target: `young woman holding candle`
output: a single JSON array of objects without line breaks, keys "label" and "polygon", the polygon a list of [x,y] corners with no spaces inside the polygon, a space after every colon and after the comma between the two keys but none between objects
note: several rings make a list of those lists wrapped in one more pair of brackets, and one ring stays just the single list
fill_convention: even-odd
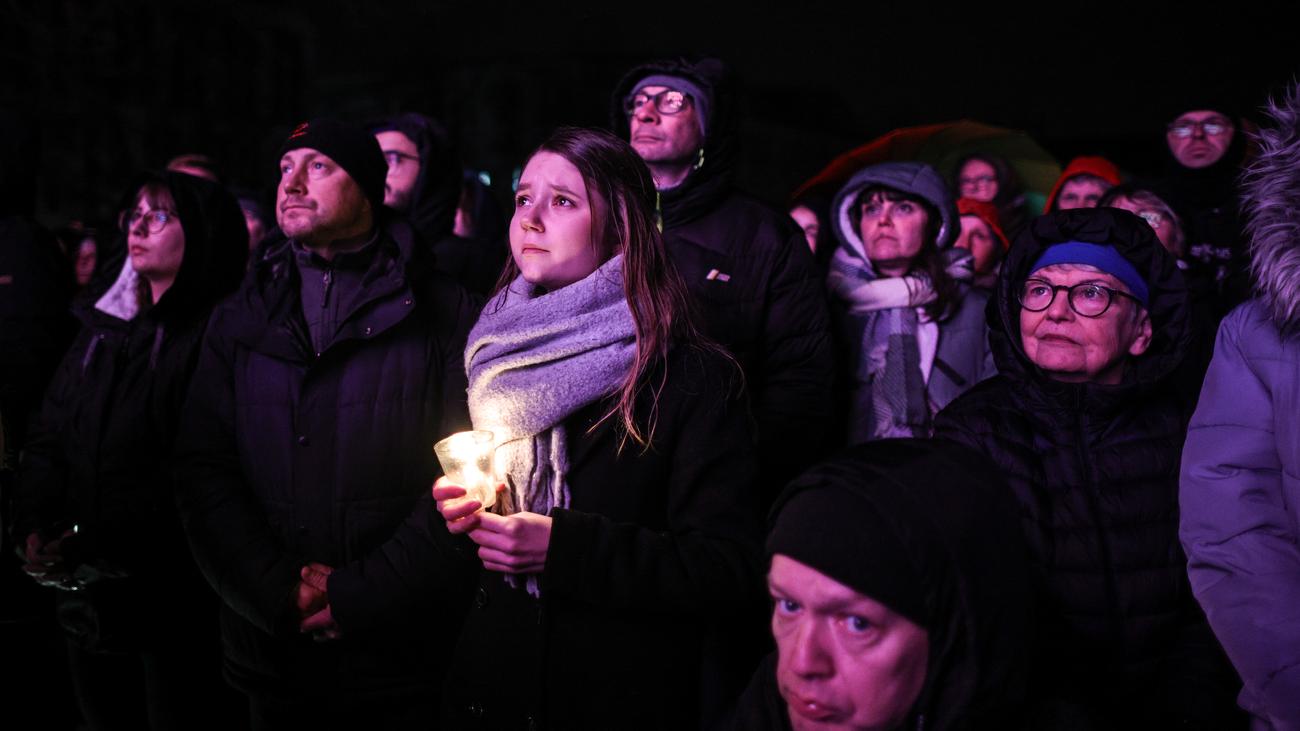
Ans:
[{"label": "young woman holding candle", "polygon": [[500,506],[490,513],[445,478],[435,485],[434,497],[451,533],[468,536],[463,553],[482,563],[479,586],[455,654],[444,713],[450,728],[690,728],[716,713],[745,680],[735,657],[758,658],[759,648],[735,649],[746,619],[762,630],[761,507],[754,485],[754,455],[747,416],[738,395],[741,377],[732,359],[701,336],[691,316],[684,284],[668,261],[654,220],[655,188],[644,163],[625,142],[603,131],[567,128],[556,131],[530,158],[520,179],[510,231],[512,259],[468,341],[469,408],[475,427],[496,433]]}]

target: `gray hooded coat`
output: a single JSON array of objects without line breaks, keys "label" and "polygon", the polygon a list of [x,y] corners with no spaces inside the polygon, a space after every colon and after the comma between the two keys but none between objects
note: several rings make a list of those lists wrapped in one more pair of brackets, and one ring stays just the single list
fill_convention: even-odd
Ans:
[{"label": "gray hooded coat", "polygon": [[1256,718],[1254,728],[1300,729],[1300,498],[1300,320],[1300,87],[1293,87],[1287,98],[1270,109],[1275,124],[1261,133],[1261,153],[1243,181],[1257,296],[1227,315],[1220,327],[1213,357],[1183,452],[1180,486],[1181,519],[1180,538],[1188,556],[1190,581],[1213,629],[1245,683],[1238,702]]}]

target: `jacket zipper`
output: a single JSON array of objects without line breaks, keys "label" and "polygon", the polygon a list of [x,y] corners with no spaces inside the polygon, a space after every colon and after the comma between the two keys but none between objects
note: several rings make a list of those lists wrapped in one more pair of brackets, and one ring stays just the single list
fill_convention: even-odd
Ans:
[{"label": "jacket zipper", "polygon": [[1077,395],[1076,399],[1078,435],[1077,445],[1081,469],[1084,477],[1083,487],[1090,511],[1094,518],[1094,526],[1103,564],[1105,587],[1107,601],[1106,605],[1107,617],[1115,647],[1120,650],[1120,660],[1123,656],[1123,632],[1118,610],[1118,592],[1116,586],[1114,565],[1102,520],[1102,515],[1096,490],[1095,479],[1085,445],[1087,436],[1085,417],[1082,407],[1082,395]]}]

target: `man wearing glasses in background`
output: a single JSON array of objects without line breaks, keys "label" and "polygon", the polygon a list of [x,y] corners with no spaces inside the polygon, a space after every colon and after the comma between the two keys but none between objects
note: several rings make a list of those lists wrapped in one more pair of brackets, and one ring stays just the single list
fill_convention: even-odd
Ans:
[{"label": "man wearing glasses in background", "polygon": [[[832,431],[831,387],[833,370],[828,316],[822,284],[801,228],[786,214],[734,190],[732,183],[738,149],[736,101],[727,68],[717,59],[673,59],[647,63],[629,71],[617,85],[612,96],[612,121],[615,132],[629,141],[648,166],[659,193],[661,221],[666,249],[688,286],[705,321],[708,335],[728,349],[742,367],[763,464],[761,488],[770,501],[782,485],[844,437]],[[705,683],[717,687],[716,708],[705,707],[706,721],[737,695],[766,649],[766,618],[761,610],[736,630],[736,648],[720,649],[716,679]]]},{"label": "man wearing glasses in background", "polygon": [[384,205],[401,214],[405,225],[394,225],[391,229],[395,237],[414,235],[424,249],[433,252],[434,268],[445,273],[471,292],[487,296],[505,264],[506,249],[503,243],[477,240],[456,235],[454,229],[457,211],[462,199],[463,182],[461,160],[448,132],[431,117],[409,112],[391,117],[371,126],[386,161],[387,169],[384,191]]}]

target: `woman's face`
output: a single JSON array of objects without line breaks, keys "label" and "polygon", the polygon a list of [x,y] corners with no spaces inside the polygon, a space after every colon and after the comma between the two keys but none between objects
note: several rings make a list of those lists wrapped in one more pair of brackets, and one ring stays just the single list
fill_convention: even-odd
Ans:
[{"label": "woman's face", "polygon": [[592,235],[598,229],[599,217],[593,214],[593,203],[589,198],[585,182],[577,167],[556,153],[542,151],[532,157],[523,170],[515,197],[515,208],[509,234],[512,256],[525,280],[549,291],[563,287],[585,278],[596,270],[607,257],[606,246],[598,246]]},{"label": "woman's face", "polygon": [[861,207],[860,233],[867,255],[877,272],[883,276],[901,276],[911,269],[924,244],[929,215],[920,203],[907,200],[892,201],[886,200],[883,193],[877,191]]},{"label": "woman's face", "polygon": [[976,272],[982,274],[990,272],[996,264],[1000,255],[1001,244],[986,222],[982,219],[975,215],[964,215],[960,217],[961,233],[953,246],[969,250],[974,258]]},{"label": "woman's face", "polygon": [[134,209],[127,214],[128,251],[133,269],[141,276],[152,282],[172,282],[180,271],[185,249],[185,236],[170,194],[164,191],[151,192],[146,189],[137,196]]},{"label": "woman's face", "polygon": [[1179,250],[1180,238],[1177,228],[1177,222],[1153,207],[1145,205],[1126,196],[1120,195],[1110,202],[1110,207],[1126,210],[1144,219],[1153,229],[1162,246],[1173,255],[1180,257],[1184,254]]},{"label": "woman's face", "polygon": [[992,202],[998,194],[998,183],[994,167],[985,161],[978,159],[971,159],[965,163],[959,172],[958,181],[960,196],[986,202]]},{"label": "woman's face", "polygon": [[790,210],[789,214],[801,228],[811,251],[816,252],[820,225],[817,215],[808,206],[800,205]]}]

